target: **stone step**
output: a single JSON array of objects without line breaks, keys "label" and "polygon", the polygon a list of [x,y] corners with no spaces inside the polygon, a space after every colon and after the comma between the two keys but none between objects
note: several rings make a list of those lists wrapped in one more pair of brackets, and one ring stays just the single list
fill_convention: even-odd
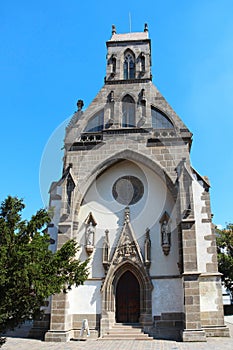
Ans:
[{"label": "stone step", "polygon": [[100,339],[105,340],[141,340],[150,341],[154,339],[154,338],[147,335],[146,334],[134,336],[133,335],[129,336],[126,336],[123,334],[119,335],[105,335]]},{"label": "stone step", "polygon": [[113,330],[113,328],[122,329],[122,328],[125,329],[141,329],[141,328],[140,324],[136,323],[138,324],[129,324],[119,323],[115,323],[112,328]]},{"label": "stone step", "polygon": [[133,330],[129,331],[131,330],[116,330],[112,329],[105,334],[108,334],[115,335],[122,334],[127,335],[125,336],[130,335],[138,335],[145,334],[142,331],[138,330],[137,331]]},{"label": "stone step", "polygon": [[107,340],[152,340],[154,339],[147,334],[145,334],[139,324],[126,324],[128,325],[122,324],[114,324],[112,328],[108,330],[104,336],[103,335],[102,339]]}]

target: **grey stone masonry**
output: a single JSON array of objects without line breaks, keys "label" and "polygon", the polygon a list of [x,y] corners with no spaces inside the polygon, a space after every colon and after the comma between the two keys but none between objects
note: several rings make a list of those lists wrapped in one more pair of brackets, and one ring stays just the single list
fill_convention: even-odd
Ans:
[{"label": "grey stone masonry", "polygon": [[[80,239],[79,232],[85,236],[86,222],[82,215],[86,215],[84,202],[88,197],[87,192],[97,181],[106,170],[110,172],[125,160],[140,166],[160,180],[158,187],[164,191],[166,198],[163,210],[174,226],[171,242],[171,252],[163,257],[163,266],[156,260],[156,271],[169,274],[171,266],[176,268],[176,277],[180,282],[169,303],[159,305],[159,298],[165,295],[169,298],[167,291],[170,287],[168,278],[167,290],[159,290],[154,287],[149,266],[145,265],[138,246],[137,236],[128,222],[124,231],[120,231],[119,221],[117,229],[122,235],[128,233],[135,245],[134,254],[126,256],[119,247],[117,251],[110,247],[115,258],[104,263],[104,268],[98,277],[102,282],[102,286],[93,282],[99,297],[96,315],[85,310],[78,313],[80,300],[75,299],[75,291],[69,300],[69,294],[62,293],[52,297],[50,324],[49,330],[44,337],[48,341],[67,341],[73,337],[78,338],[82,321],[88,313],[93,338],[101,337],[112,327],[116,320],[116,296],[118,283],[125,272],[133,274],[139,285],[140,291],[139,313],[137,318],[146,332],[154,337],[181,338],[185,341],[206,341],[206,336],[221,335],[227,336],[227,330],[224,325],[221,295],[221,283],[217,268],[216,246],[213,227],[211,232],[211,217],[208,181],[192,169],[190,159],[190,151],[192,144],[192,134],[187,127],[152,82],[151,65],[151,43],[149,38],[147,24],[143,32],[135,33],[118,34],[113,25],[111,38],[107,42],[106,70],[105,83],[89,106],[83,111],[83,100],[78,101],[78,110],[74,114],[67,127],[64,142],[63,174],[58,182],[52,184],[50,201],[51,207],[56,202],[56,215],[57,221],[53,223],[57,230],[56,244],[58,249],[70,238]],[[151,177],[150,193],[155,193],[147,204],[139,204],[140,213],[145,211],[145,230],[149,215],[153,215],[153,205],[161,206],[161,200],[155,198],[158,192],[153,192],[157,182]],[[149,224],[149,229],[154,228],[151,250],[156,249],[161,243],[156,240],[160,222],[157,218],[153,225]],[[203,300],[210,290],[215,297],[210,307],[203,307]],[[92,271],[99,263],[98,254],[93,254],[90,260]],[[201,186],[198,196],[194,184],[195,176]],[[112,206],[107,206],[110,215],[114,216]],[[95,195],[95,200],[100,204],[100,196]],[[110,189],[103,186],[101,194]],[[87,282],[85,286],[89,297],[89,291]],[[199,249],[205,256],[201,259]],[[196,213],[196,207],[200,208],[200,213]],[[205,270],[199,272],[199,265]],[[200,241],[205,243],[200,249]]]}]

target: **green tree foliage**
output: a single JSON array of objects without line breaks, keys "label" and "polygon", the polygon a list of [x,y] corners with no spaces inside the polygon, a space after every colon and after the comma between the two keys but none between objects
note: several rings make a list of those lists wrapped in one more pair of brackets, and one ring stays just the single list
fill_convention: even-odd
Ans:
[{"label": "green tree foliage", "polygon": [[216,241],[217,239],[218,256],[218,260],[219,272],[223,273],[222,279],[226,288],[230,290],[233,296],[233,224],[228,224],[225,229],[220,230],[219,228],[217,231],[217,236]]},{"label": "green tree foliage", "polygon": [[77,244],[74,240],[70,240],[65,243],[60,250],[54,253],[49,249],[50,237],[45,233],[47,224],[51,221],[48,214],[44,209],[40,210],[32,217],[30,221],[22,220],[21,213],[25,206],[22,200],[15,197],[9,197],[0,205],[0,334],[7,329],[12,329],[27,319],[34,317],[40,312],[40,308],[49,296],[62,291],[65,292],[73,286],[77,286],[84,283],[88,275],[87,262],[89,261],[81,262],[75,258],[78,248]]}]

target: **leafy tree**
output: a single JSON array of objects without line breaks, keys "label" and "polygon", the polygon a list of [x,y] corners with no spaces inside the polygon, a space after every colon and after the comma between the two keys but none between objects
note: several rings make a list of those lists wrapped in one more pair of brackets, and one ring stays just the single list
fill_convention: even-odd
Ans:
[{"label": "leafy tree", "polygon": [[87,265],[88,261],[82,262],[74,258],[79,248],[74,240],[67,241],[55,254],[49,248],[50,238],[45,229],[46,225],[51,221],[49,215],[45,210],[41,209],[28,221],[22,220],[21,213],[25,206],[22,199],[9,196],[1,203],[0,210],[0,334],[7,329],[12,329],[27,319],[35,316],[40,312],[40,308],[49,296],[62,291],[66,292],[73,285],[77,286],[84,283],[88,275]]},{"label": "leafy tree", "polygon": [[217,239],[218,257],[218,261],[219,271],[223,274],[222,279],[226,288],[230,291],[233,296],[233,224],[228,224],[223,230],[217,229],[217,236],[216,241]]}]

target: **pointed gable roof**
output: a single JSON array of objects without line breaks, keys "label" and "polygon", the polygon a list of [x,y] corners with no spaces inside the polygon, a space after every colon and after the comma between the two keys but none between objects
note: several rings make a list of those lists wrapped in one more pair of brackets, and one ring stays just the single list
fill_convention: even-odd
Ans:
[{"label": "pointed gable roof", "polygon": [[142,271],[144,275],[148,277],[148,273],[146,267],[141,251],[134,233],[134,231],[130,222],[130,212],[129,207],[125,207],[125,217],[124,222],[120,236],[114,252],[102,287],[102,290],[104,290],[108,282],[108,281],[116,270],[125,263],[130,263],[132,264]]}]

